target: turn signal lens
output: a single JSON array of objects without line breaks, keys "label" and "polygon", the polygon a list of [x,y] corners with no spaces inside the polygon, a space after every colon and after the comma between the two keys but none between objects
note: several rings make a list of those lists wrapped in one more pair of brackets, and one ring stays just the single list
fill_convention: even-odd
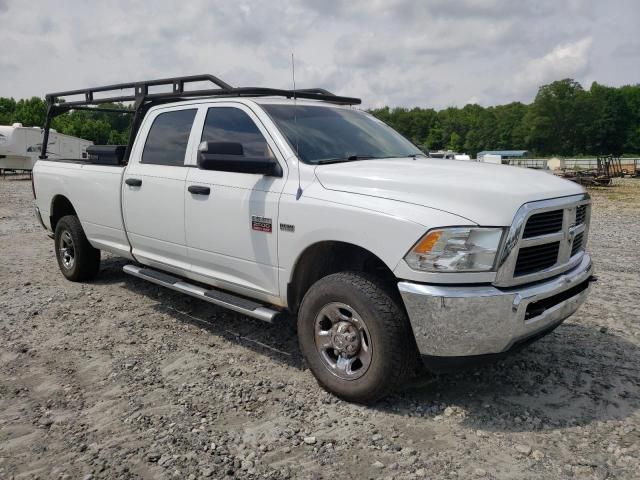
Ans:
[{"label": "turn signal lens", "polygon": [[441,230],[436,230],[430,232],[420,240],[420,242],[414,247],[413,252],[420,254],[425,254],[430,252],[436,244],[441,237],[443,233]]}]

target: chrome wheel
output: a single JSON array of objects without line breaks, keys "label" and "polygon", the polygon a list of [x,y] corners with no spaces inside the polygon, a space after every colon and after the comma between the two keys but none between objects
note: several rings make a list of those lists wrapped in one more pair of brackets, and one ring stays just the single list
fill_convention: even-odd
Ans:
[{"label": "chrome wheel", "polygon": [[371,338],[365,322],[352,307],[342,303],[334,302],[326,305],[321,309],[316,318],[314,327],[316,348],[326,368],[337,377],[347,380],[355,380],[365,374],[371,364],[372,356],[372,347]]},{"label": "chrome wheel", "polygon": [[67,269],[72,269],[74,265],[75,261],[75,249],[73,240],[71,235],[69,231],[66,230],[61,233],[60,240],[59,251],[62,264]]}]

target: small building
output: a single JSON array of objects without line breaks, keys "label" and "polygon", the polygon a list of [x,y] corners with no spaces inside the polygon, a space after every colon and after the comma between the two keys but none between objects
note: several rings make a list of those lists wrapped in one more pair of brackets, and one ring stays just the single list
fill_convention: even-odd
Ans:
[{"label": "small building", "polygon": [[[516,159],[527,157],[529,152],[526,150],[497,150],[493,151],[482,151],[477,154],[477,160],[482,162],[485,155],[498,156],[503,160]],[[502,162],[505,163],[510,163],[508,162]]]},{"label": "small building", "polygon": [[469,160],[471,159],[469,155],[462,153],[458,153],[451,150],[440,150],[436,151],[428,151],[428,156],[431,158],[449,159],[462,160]]},{"label": "small building", "polygon": [[565,159],[563,159],[556,157],[552,157],[552,158],[547,160],[547,165],[549,169],[553,171],[560,170],[564,170],[566,167],[566,163]]}]

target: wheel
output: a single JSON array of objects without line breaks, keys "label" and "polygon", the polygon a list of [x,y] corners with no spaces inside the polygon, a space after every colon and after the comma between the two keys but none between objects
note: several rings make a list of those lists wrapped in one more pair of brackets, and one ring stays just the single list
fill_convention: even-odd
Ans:
[{"label": "wheel", "polygon": [[345,400],[366,403],[374,402],[387,394],[402,381],[416,357],[416,345],[408,325],[408,320],[404,311],[376,278],[360,272],[343,272],[324,277],[312,286],[303,299],[298,316],[298,335],[300,347],[310,369],[322,387]]},{"label": "wheel", "polygon": [[100,262],[100,250],[94,248],[88,241],[77,216],[73,215],[67,215],[60,219],[56,225],[55,236],[55,247],[56,255],[59,267],[64,276],[69,280],[74,281],[81,281],[93,279],[98,273]]}]

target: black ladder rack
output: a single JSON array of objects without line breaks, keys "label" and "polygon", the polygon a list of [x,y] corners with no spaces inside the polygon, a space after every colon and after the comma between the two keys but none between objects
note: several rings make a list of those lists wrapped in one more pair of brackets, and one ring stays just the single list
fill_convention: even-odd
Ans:
[{"label": "black ladder rack", "polygon": [[[168,78],[137,82],[125,83],[52,93],[46,94],[47,110],[41,154],[40,158],[45,159],[52,118],[71,110],[81,110],[102,111],[114,113],[133,114],[132,128],[124,158],[125,163],[128,161],[132,145],[141,122],[149,108],[153,105],[200,97],[254,97],[273,96],[316,100],[341,105],[356,105],[362,103],[359,98],[339,96],[320,88],[293,90],[258,87],[233,87],[217,77],[209,74]],[[101,108],[99,105],[118,102],[134,102],[134,107],[130,109]],[[210,82],[216,88],[196,90],[185,90],[185,86],[197,82]],[[101,96],[95,95],[122,90],[134,90],[125,95]],[[171,91],[153,93],[151,87],[164,87],[171,87]],[[85,99],[65,101],[65,97],[82,95]]]}]

